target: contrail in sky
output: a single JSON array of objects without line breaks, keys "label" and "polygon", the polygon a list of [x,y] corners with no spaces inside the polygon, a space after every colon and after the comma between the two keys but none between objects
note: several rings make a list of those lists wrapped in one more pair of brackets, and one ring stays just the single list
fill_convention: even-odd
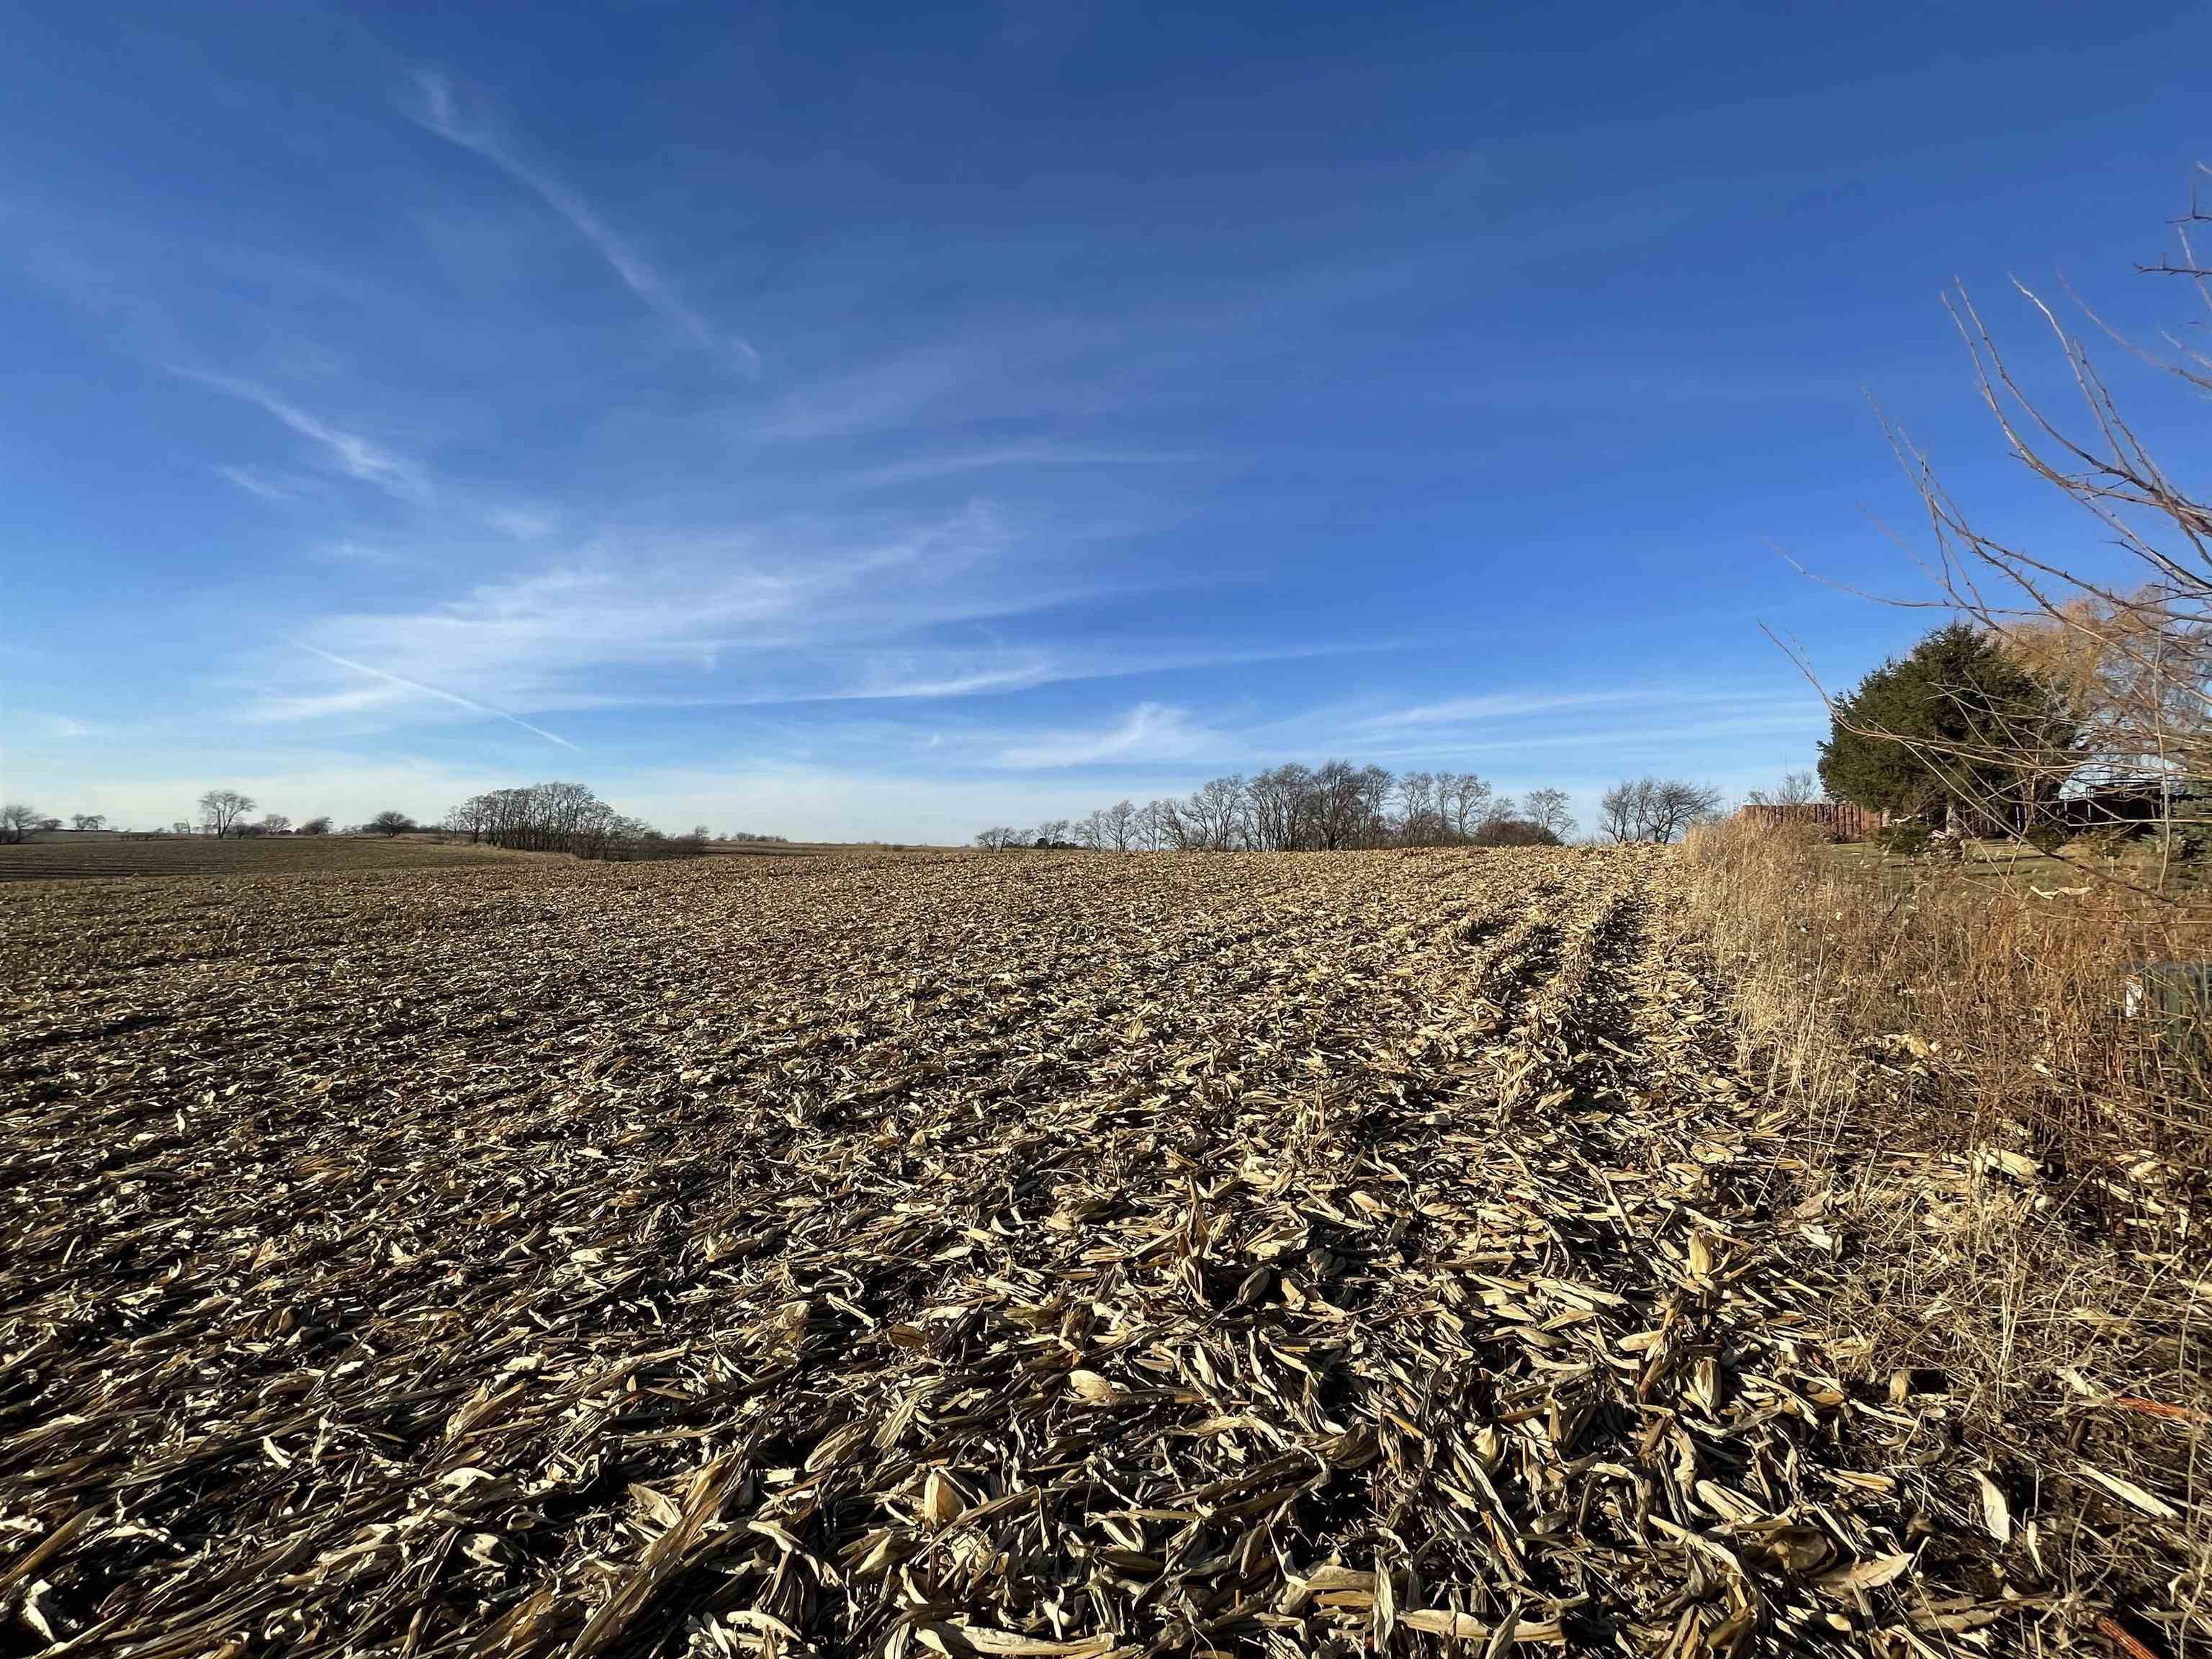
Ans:
[{"label": "contrail in sky", "polygon": [[295,641],[301,648],[330,662],[454,704],[471,710],[502,720],[565,748],[581,752],[580,745],[507,712],[463,696],[368,665],[301,641]]}]

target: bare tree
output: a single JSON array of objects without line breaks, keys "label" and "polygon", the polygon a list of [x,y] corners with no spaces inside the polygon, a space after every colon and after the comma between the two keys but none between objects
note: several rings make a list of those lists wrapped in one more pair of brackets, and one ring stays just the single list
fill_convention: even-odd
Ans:
[{"label": "bare tree", "polygon": [[15,844],[22,842],[39,824],[40,817],[34,808],[21,803],[0,804],[0,843]]},{"label": "bare tree", "polygon": [[1018,844],[1019,838],[1018,832],[1010,826],[994,826],[977,832],[974,839],[976,846],[987,851],[998,852],[1006,850]]},{"label": "bare tree", "polygon": [[1662,780],[1653,798],[1648,839],[1662,843],[1676,840],[1692,826],[1714,817],[1719,811],[1722,798],[1717,788],[1693,784],[1683,780]]},{"label": "bare tree", "polygon": [[1794,806],[1808,805],[1822,798],[1817,775],[1810,770],[1796,770],[1785,774],[1778,784],[1770,788],[1753,789],[1746,798],[1748,804],[1760,805]]},{"label": "bare tree", "polygon": [[1600,797],[1600,828],[1613,842],[1648,841],[1662,843],[1674,840],[1693,825],[1717,814],[1720,803],[1719,790],[1683,781],[1648,776],[1617,784]]},{"label": "bare tree", "polygon": [[1310,826],[1311,840],[1306,843],[1328,851],[1375,845],[1382,839],[1391,775],[1378,766],[1359,768],[1346,761],[1332,759],[1311,773],[1311,811],[1304,817]]},{"label": "bare tree", "polygon": [[[698,834],[671,837],[638,819],[620,813],[580,783],[554,781],[489,791],[460,804],[446,814],[445,825],[500,847],[516,850],[562,852],[589,859],[637,860],[695,856],[706,853],[708,841]],[[778,842],[783,838],[733,830],[727,839],[745,842]],[[385,828],[381,818],[368,827]]]},{"label": "bare tree", "polygon": [[1245,832],[1249,801],[1248,787],[1241,775],[1212,779],[1194,792],[1178,811],[1184,839],[1177,843],[1199,850],[1225,850],[1237,845]]},{"label": "bare tree", "polygon": [[298,825],[295,833],[305,836],[326,836],[331,832],[332,821],[328,815],[321,815],[309,819]]},{"label": "bare tree", "polygon": [[1156,799],[1148,802],[1139,813],[1139,834],[1141,843],[1147,850],[1158,851],[1167,844],[1170,820],[1174,810],[1172,803],[1162,799]]},{"label": "bare tree", "polygon": [[1437,803],[1439,775],[1419,770],[1401,775],[1396,783],[1399,808],[1396,835],[1405,845],[1433,845],[1443,840],[1448,827]]},{"label": "bare tree", "polygon": [[1647,799],[1652,781],[1649,779],[1621,781],[1602,793],[1599,799],[1600,830],[1615,842],[1621,843],[1643,838],[1643,827],[1648,817]]},{"label": "bare tree", "polygon": [[[1307,845],[1314,830],[1312,819],[1317,805],[1317,786],[1314,773],[1303,765],[1292,762],[1257,774],[1240,789],[1243,822],[1252,844],[1261,850],[1286,850]],[[1224,781],[1218,780],[1206,787],[1211,790]],[[1217,844],[1226,847],[1231,843],[1226,837]]]},{"label": "bare tree", "polygon": [[1489,815],[1492,786],[1473,773],[1440,774],[1438,782],[1439,812],[1448,818],[1453,839],[1465,841]]},{"label": "bare tree", "polygon": [[94,831],[103,829],[106,823],[106,815],[79,813],[71,816],[71,829],[79,831]]},{"label": "bare tree", "polygon": [[208,832],[218,837],[229,834],[246,813],[252,811],[257,804],[252,798],[231,788],[211,788],[204,793],[198,800],[203,824]]},{"label": "bare tree", "polygon": [[1247,778],[1237,775],[1210,780],[1182,800],[1155,800],[1140,808],[1126,799],[1068,826],[1066,821],[1048,822],[1037,834],[1054,841],[1065,830],[1085,848],[1121,851],[1170,847],[1181,850],[1349,850],[1391,845],[1522,844],[1562,841],[1577,828],[1564,789],[1534,790],[1524,805],[1494,793],[1490,785],[1472,773],[1414,772],[1398,778],[1380,766],[1334,758],[1315,767],[1288,762]]},{"label": "bare tree", "polygon": [[1105,811],[1104,817],[1105,838],[1115,851],[1125,853],[1130,850],[1138,829],[1138,810],[1133,802],[1124,799]]},{"label": "bare tree", "polygon": [[258,833],[264,835],[282,835],[289,833],[292,828],[291,822],[288,816],[279,813],[272,813],[264,816],[257,827]]},{"label": "bare tree", "polygon": [[1522,816],[1563,841],[1573,834],[1577,826],[1569,807],[1569,798],[1565,791],[1553,787],[1529,791],[1523,798]]},{"label": "bare tree", "polygon": [[451,834],[466,834],[472,843],[478,842],[488,826],[490,797],[477,794],[448,809],[440,825]]}]

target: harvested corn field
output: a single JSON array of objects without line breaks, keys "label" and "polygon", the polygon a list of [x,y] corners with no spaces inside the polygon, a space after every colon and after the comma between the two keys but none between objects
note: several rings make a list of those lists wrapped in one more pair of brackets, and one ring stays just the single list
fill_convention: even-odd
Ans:
[{"label": "harvested corn field", "polygon": [[412,837],[264,836],[240,838],[195,836],[96,837],[0,846],[0,882],[161,877],[253,877],[452,866],[510,856],[488,846]]},{"label": "harvested corn field", "polygon": [[2100,1611],[2037,1593],[2034,1559],[2096,1547],[2154,1563],[2173,1545],[2169,1498],[2111,1472],[2070,1510],[2081,1531],[2015,1536],[2005,1493],[1917,1389],[1856,1381],[1826,1310],[1846,1243],[1796,1206],[1797,1131],[1730,1075],[1721,992],[1679,939],[1672,855],[1638,849],[1395,855],[883,857],[602,866],[535,860],[283,881],[28,885],[7,891],[0,1259],[0,1643],[157,1655],[1501,1652],[1518,1642],[1610,1652],[1989,1651],[2089,1627]]}]

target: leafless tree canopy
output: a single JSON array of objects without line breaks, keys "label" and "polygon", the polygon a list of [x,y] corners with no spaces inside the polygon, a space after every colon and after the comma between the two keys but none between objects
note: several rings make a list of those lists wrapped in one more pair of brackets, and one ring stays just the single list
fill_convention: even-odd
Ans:
[{"label": "leafless tree canopy", "polygon": [[1238,775],[1211,780],[1182,799],[1156,799],[1141,805],[1125,799],[1076,820],[1053,819],[1025,832],[989,828],[975,837],[981,846],[1077,846],[1095,850],[1297,851],[1564,840],[1576,829],[1565,790],[1539,788],[1522,808],[1474,774],[1420,771],[1395,775],[1378,766],[1334,759],[1316,767],[1291,763],[1247,777]]},{"label": "leafless tree canopy", "polygon": [[1721,805],[1718,790],[1685,781],[1648,776],[1616,784],[1600,798],[1600,830],[1614,842],[1644,842],[1665,843],[1677,839],[1693,825],[1715,817]]},{"label": "leafless tree canopy", "polygon": [[1822,798],[1817,775],[1808,769],[1786,773],[1778,784],[1771,787],[1751,790],[1746,799],[1747,803],[1754,805],[1791,806],[1807,805]]},{"label": "leafless tree canopy", "polygon": [[1540,788],[1529,792],[1523,799],[1522,816],[1563,841],[1572,836],[1577,826],[1569,807],[1567,792],[1556,788]]},{"label": "leafless tree canopy", "polygon": [[253,810],[257,804],[252,798],[231,788],[211,788],[204,793],[198,801],[203,829],[218,837],[232,833],[246,814]]},{"label": "leafless tree canopy", "polygon": [[0,804],[0,843],[14,844],[22,842],[40,823],[40,816],[33,807],[21,803]]},{"label": "leafless tree canopy", "polygon": [[447,812],[441,826],[450,833],[467,835],[471,840],[517,850],[562,852],[593,859],[628,859],[690,855],[706,851],[703,837],[666,837],[639,819],[620,814],[582,784],[556,781],[487,792],[459,803]]}]

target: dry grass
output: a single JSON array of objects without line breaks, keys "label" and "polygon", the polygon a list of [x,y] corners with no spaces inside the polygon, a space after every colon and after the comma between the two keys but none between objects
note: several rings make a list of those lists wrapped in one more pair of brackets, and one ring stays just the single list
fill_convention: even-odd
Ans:
[{"label": "dry grass", "polygon": [[[1871,1250],[1812,1136],[1733,1064],[1733,1018],[1672,854],[1639,849],[1267,856],[842,857],[602,866],[530,859],[299,879],[27,884],[0,893],[0,1644],[136,1655],[1303,1654],[1550,1650],[1661,1655],[2052,1650],[2117,1618],[2176,1648],[2192,1602],[2172,1564],[2187,1487],[2088,1432],[2040,1486],[1999,1458],[1955,1382],[1875,1375],[1850,1296]],[[1994,1249],[2001,1189],[1961,1171]],[[1936,1176],[1878,1166],[1863,1178],[1948,1194]],[[1984,1475],[2008,1494],[2002,1537],[1982,1505]],[[2086,1382],[2141,1373],[2117,1345]]]},{"label": "dry grass", "polygon": [[[2198,1036],[2126,1014],[2125,982],[2141,963],[2195,957],[2203,921],[2094,884],[2067,892],[1993,865],[1876,869],[1784,832],[1733,823],[1700,832],[1685,854],[1692,918],[1735,981],[1740,1066],[1801,1113],[1808,1132],[1806,1210],[1850,1266],[1833,1305],[1838,1327],[1863,1339],[1857,1374],[1937,1387],[2057,1586],[2070,1596],[2165,1610],[2136,1626],[2157,1651],[2202,1650],[2212,1633],[2212,1516],[2203,1459],[2212,1392],[2202,1328],[2212,1311],[2212,1259],[2203,1238],[2203,1152],[2212,1135]],[[2162,1493],[2170,1523],[2161,1538],[2124,1551],[2082,1507],[2082,1461]],[[1929,1509],[1972,1517],[1978,1492],[1929,1488]]]},{"label": "dry grass", "polygon": [[1686,850],[1693,906],[1705,921],[1732,977],[1747,1039],[1745,1063],[1763,1067],[1770,1086],[1823,1106],[1856,1098],[1873,1059],[1886,1058],[1918,1122],[1955,1148],[2024,1129],[2040,1154],[2081,1159],[2150,1148],[2194,1162],[2212,1148],[2212,1116],[2203,1072],[2187,1044],[2149,1042],[2150,1024],[2126,1016],[2126,985],[2142,963],[2200,957],[2212,908],[2152,905],[2124,887],[2086,881],[2062,887],[2050,860],[2031,865],[1844,860],[1809,837],[1733,819],[1698,831]]}]

